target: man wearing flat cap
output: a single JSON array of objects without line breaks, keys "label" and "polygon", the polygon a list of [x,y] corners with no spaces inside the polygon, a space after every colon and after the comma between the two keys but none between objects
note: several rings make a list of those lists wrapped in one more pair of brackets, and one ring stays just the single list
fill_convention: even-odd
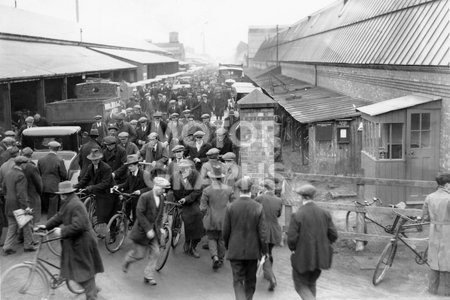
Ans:
[{"label": "man wearing flat cap", "polygon": [[[75,193],[75,189],[70,181],[59,182],[57,193],[60,196],[62,205],[60,211],[44,225],[39,225],[38,227],[49,230],[54,229],[54,235],[61,238],[62,244],[61,260],[60,267],[61,267],[60,274],[62,278],[72,280],[78,283],[85,289],[86,299],[93,300],[97,299],[98,288],[95,279],[95,274],[104,272],[103,262],[97,246],[97,239],[93,233],[86,209],[84,205]],[[61,227],[57,226],[64,225]]]},{"label": "man wearing flat cap", "polygon": [[209,173],[207,172],[212,172],[213,168],[214,167],[219,166],[224,174],[225,170],[225,165],[218,159],[219,157],[219,150],[216,148],[210,148],[206,153],[206,155],[208,159],[202,166],[200,171],[200,175],[202,179],[205,186],[208,186],[211,182],[210,178],[207,174]]},{"label": "man wearing flat cap", "polygon": [[186,109],[182,111],[181,116],[179,120],[183,125],[183,126],[188,123],[188,119],[191,114],[191,111],[188,109]]},{"label": "man wearing flat cap", "polygon": [[103,141],[106,148],[103,151],[103,156],[102,160],[110,166],[112,171],[112,175],[116,183],[121,183],[125,180],[127,167],[125,165],[127,155],[125,150],[122,146],[117,144],[117,138],[110,136],[106,136]]},{"label": "man wearing flat cap", "polygon": [[91,127],[91,129],[96,129],[98,132],[98,137],[100,141],[102,141],[104,137],[108,135],[108,129],[107,125],[103,122],[102,117],[101,115],[97,115],[94,117],[94,121]]},{"label": "man wearing flat cap", "polygon": [[307,184],[295,189],[295,192],[300,195],[303,201],[303,205],[291,217],[287,237],[288,248],[292,251],[291,258],[294,285],[297,292],[302,299],[315,299],[316,295],[316,282],[320,275],[322,269],[329,269],[331,266],[333,251],[331,244],[337,240],[337,232],[329,212],[317,206],[313,201],[316,191],[315,187],[309,184]]},{"label": "man wearing flat cap", "polygon": [[166,134],[168,139],[167,139],[169,150],[169,155],[171,156],[173,147],[180,144],[181,141],[182,143],[182,134],[183,124],[178,121],[178,118],[179,114],[177,113],[172,113],[174,114],[170,115],[170,120],[167,126],[167,129]]},{"label": "man wearing flat cap", "polygon": [[203,94],[202,97],[200,104],[200,116],[207,114],[210,116],[213,112],[213,108],[212,103],[208,98],[209,97],[205,94]]},{"label": "man wearing flat cap", "polygon": [[122,132],[118,134],[118,138],[120,142],[120,146],[121,146],[124,148],[127,155],[136,154],[137,154],[139,150],[137,146],[133,143],[129,141],[129,134],[126,132]]},{"label": "man wearing flat cap", "polygon": [[265,179],[261,185],[260,193],[255,199],[256,202],[260,203],[263,207],[268,235],[267,238],[268,257],[263,266],[264,278],[269,281],[269,291],[273,291],[275,289],[277,282],[272,268],[273,260],[272,250],[275,245],[280,245],[282,237],[282,231],[278,219],[281,215],[282,209],[282,200],[275,195],[275,182],[271,179]]},{"label": "man wearing flat cap", "polygon": [[160,241],[164,239],[163,221],[165,195],[170,187],[169,181],[162,177],[155,177],[153,181],[153,189],[141,195],[139,198],[136,209],[136,215],[137,219],[128,237],[133,241],[133,249],[126,254],[122,267],[123,272],[127,273],[131,264],[141,260],[147,256],[149,260],[144,270],[144,284],[155,285],[157,284],[154,276],[156,263],[159,256]]},{"label": "man wearing flat cap", "polygon": [[209,114],[204,114],[200,117],[202,118],[202,122],[201,127],[204,132],[207,133],[207,140],[204,141],[209,142],[210,142],[213,138],[217,129],[215,125],[209,120],[211,120]]},{"label": "man wearing flat cap", "polygon": [[22,134],[25,129],[36,127],[36,125],[34,123],[34,118],[31,116],[29,116],[25,118],[25,124],[21,126],[19,130],[19,135],[21,141],[22,139]]},{"label": "man wearing flat cap", "polygon": [[126,132],[129,134],[129,138],[131,142],[135,142],[134,141],[136,137],[136,133],[132,126],[127,122],[124,121],[125,117],[126,116],[122,113],[119,113],[116,117],[116,125],[118,129],[117,135],[118,134],[121,132]]},{"label": "man wearing flat cap", "polygon": [[167,127],[167,123],[162,120],[162,113],[158,111],[153,114],[153,119],[150,126],[150,133],[155,132],[153,133],[157,133],[159,137],[159,141],[164,143],[167,139],[166,134]]},{"label": "man wearing flat cap", "polygon": [[145,113],[143,111],[142,113],[142,108],[141,106],[137,104],[138,105],[134,105],[132,111],[133,111],[130,117],[130,120],[133,119],[139,120],[142,117],[147,117]]},{"label": "man wearing flat cap", "polygon": [[212,139],[211,143],[212,147],[219,149],[219,155],[223,155],[228,152],[232,152],[234,151],[233,144],[231,140],[228,135],[228,133],[226,129],[222,127],[220,127],[215,131],[215,135]]},{"label": "man wearing flat cap", "polygon": [[159,135],[155,132],[151,132],[148,137],[148,143],[142,146],[141,150],[139,151],[140,157],[142,157],[146,166],[146,170],[150,172],[154,169],[164,169],[168,161],[169,157],[168,153],[167,148],[159,139]]},{"label": "man wearing flat cap", "polygon": [[2,141],[2,143],[4,147],[5,150],[1,152],[0,157],[0,166],[1,166],[11,158],[11,151],[14,150],[15,152],[14,148],[15,148],[19,149],[16,146],[16,141],[14,138],[10,137],[5,137]]},{"label": "man wearing flat cap", "polygon": [[59,196],[55,193],[58,189],[58,184],[63,181],[67,180],[67,171],[64,162],[57,154],[61,146],[60,142],[54,141],[48,142],[49,152],[46,156],[39,159],[37,163],[37,166],[41,175],[43,183],[42,205],[45,212],[48,209],[47,219],[50,219],[59,210],[60,204]]},{"label": "man wearing flat cap", "polygon": [[139,125],[136,129],[136,144],[138,147],[142,147],[147,141],[147,138],[150,133],[150,125],[149,125],[147,117],[142,117],[138,119]]},{"label": "man wearing flat cap", "polygon": [[188,148],[188,152],[187,157],[193,161],[194,161],[196,170],[200,171],[203,164],[204,163],[208,160],[206,153],[211,149],[211,145],[210,144],[205,142],[204,139],[205,133],[202,131],[197,131],[193,134],[195,142],[194,145],[190,146],[191,145],[187,146]]},{"label": "man wearing flat cap", "polygon": [[[31,212],[30,202],[27,193],[27,183],[26,176],[23,171],[28,161],[27,157],[21,156],[14,157],[14,165],[10,171],[6,175],[2,183],[2,189],[5,199],[5,211],[8,222],[8,228],[3,248],[3,254],[6,255],[14,254],[16,252],[14,248],[17,242],[19,229],[19,225],[12,211],[19,209],[23,209],[29,212]],[[35,251],[36,249],[33,245],[33,241],[30,222],[23,227],[24,243],[24,251],[27,252]]]},{"label": "man wearing flat cap", "polygon": [[251,177],[245,177],[235,182],[240,194],[238,199],[229,205],[225,213],[223,228],[223,235],[225,246],[228,251],[227,258],[230,262],[233,276],[233,285],[236,299],[252,299],[255,291],[256,283],[256,276],[258,259],[267,253],[267,231],[265,222],[265,218],[262,205],[251,198],[251,191],[253,183]]},{"label": "man wearing flat cap", "polygon": [[169,101],[169,105],[167,111],[167,112],[169,115],[169,116],[173,114],[174,113],[179,113],[179,110],[177,106],[177,101],[174,99],[173,99]]}]

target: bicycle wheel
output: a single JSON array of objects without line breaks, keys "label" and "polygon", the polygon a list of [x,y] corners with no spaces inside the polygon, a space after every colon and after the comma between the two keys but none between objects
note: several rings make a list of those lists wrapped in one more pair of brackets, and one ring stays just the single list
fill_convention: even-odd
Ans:
[{"label": "bicycle wheel", "polygon": [[[357,225],[356,219],[358,215],[356,212],[352,211],[348,211],[346,215],[346,230],[347,232],[356,233]],[[367,234],[367,225],[364,219],[364,233]],[[357,240],[353,240],[352,238],[353,243],[355,243],[356,245]],[[368,241],[364,241],[364,245],[367,245]]]},{"label": "bicycle wheel", "polygon": [[108,251],[112,253],[118,251],[124,242],[128,230],[128,226],[127,221],[124,215],[120,214],[117,214],[112,217],[107,226],[105,238],[105,245]]},{"label": "bicycle wheel", "polygon": [[388,270],[392,265],[396,252],[397,247],[397,243],[389,242],[385,247],[377,263],[373,276],[372,282],[375,286],[379,284],[383,279],[385,275]]},{"label": "bicycle wheel", "polygon": [[50,293],[49,284],[47,278],[41,269],[37,268],[32,269],[34,265],[23,263],[12,266],[2,275],[1,284],[1,300],[42,299],[48,299]]},{"label": "bicycle wheel", "polygon": [[79,294],[83,294],[85,291],[83,287],[78,283],[72,280],[70,280],[66,279],[66,284],[69,290],[73,293],[79,295]]},{"label": "bicycle wheel", "polygon": [[171,245],[174,249],[177,246],[181,236],[182,231],[182,227],[183,223],[182,224],[181,214],[177,212],[177,213],[174,214],[174,218],[172,224],[172,234]]},{"label": "bicycle wheel", "polygon": [[165,225],[164,228],[165,233],[163,239],[163,245],[160,245],[160,252],[155,268],[158,272],[163,268],[168,258],[170,251],[171,246],[172,234],[170,227],[167,225]]},{"label": "bicycle wheel", "polygon": [[50,233],[44,237],[44,241],[42,242],[46,242],[51,252],[55,255],[59,257],[61,256],[62,248],[62,243],[61,239],[56,239],[57,237],[52,233]]},{"label": "bicycle wheel", "polygon": [[88,217],[92,227],[95,233],[98,238],[104,238],[104,234],[102,234],[102,224],[99,224],[97,220],[95,199],[91,197],[87,197],[84,203],[88,213]]}]

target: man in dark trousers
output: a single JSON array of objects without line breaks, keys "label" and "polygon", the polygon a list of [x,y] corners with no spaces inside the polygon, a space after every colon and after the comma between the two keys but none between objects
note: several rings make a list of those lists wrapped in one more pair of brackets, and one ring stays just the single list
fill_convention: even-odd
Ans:
[{"label": "man in dark trousers", "polygon": [[233,202],[226,210],[223,228],[223,235],[225,246],[228,251],[227,258],[230,262],[232,270],[234,291],[236,300],[251,300],[255,291],[256,283],[256,276],[258,260],[261,256],[267,254],[267,245],[266,238],[267,234],[264,213],[262,205],[251,199],[252,180],[248,177],[244,177],[235,183],[240,192],[239,199]]},{"label": "man in dark trousers", "polygon": [[316,299],[316,282],[320,275],[322,269],[329,269],[331,265],[333,250],[331,244],[337,240],[337,232],[329,212],[317,206],[313,201],[316,190],[314,186],[308,184],[294,190],[303,198],[303,206],[299,208],[297,212],[291,216],[287,239],[288,247],[292,251],[291,258],[291,262],[293,270],[293,278],[295,289],[302,299]]},{"label": "man in dark trousers", "polygon": [[61,270],[60,274],[62,278],[73,280],[78,283],[85,289],[86,300],[96,300],[98,291],[95,280],[95,275],[104,271],[102,259],[97,246],[97,239],[92,231],[85,206],[80,200],[76,194],[71,182],[67,181],[59,183],[57,193],[61,198],[61,210],[45,224],[38,227],[50,230],[62,224],[63,228],[56,228],[54,234],[61,237],[62,241],[61,264]]},{"label": "man in dark trousers", "polygon": [[48,206],[48,212],[47,219],[50,219],[59,209],[59,204],[60,200],[58,195],[54,194],[58,189],[58,184],[63,181],[67,180],[67,171],[64,162],[57,154],[61,146],[61,144],[55,141],[48,142],[50,152],[45,156],[39,159],[37,165],[41,175],[43,183],[43,193],[42,197],[43,207],[43,211]]},{"label": "man in dark trousers", "polygon": [[195,142],[192,146],[188,146],[188,152],[187,157],[195,163],[195,167],[197,171],[200,171],[203,164],[204,163],[209,160],[206,154],[211,148],[211,145],[208,143],[204,141],[205,132],[201,131],[197,131],[193,134],[195,141]]},{"label": "man in dark trousers", "polygon": [[275,245],[279,245],[281,243],[282,233],[281,227],[277,220],[281,216],[282,206],[282,200],[275,195],[275,181],[266,178],[262,184],[262,189],[255,201],[262,204],[265,216],[267,230],[268,234],[267,238],[268,248],[268,257],[263,266],[264,276],[269,282],[269,291],[274,291],[276,284],[276,279],[272,269],[273,261],[272,249]]}]

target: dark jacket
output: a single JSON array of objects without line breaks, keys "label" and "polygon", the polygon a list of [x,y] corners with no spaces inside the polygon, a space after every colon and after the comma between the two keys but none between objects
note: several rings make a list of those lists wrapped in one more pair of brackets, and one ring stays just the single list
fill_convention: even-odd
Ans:
[{"label": "dark jacket", "polygon": [[107,126],[104,122],[100,122],[100,126],[98,126],[97,122],[94,122],[91,127],[91,129],[97,129],[98,131],[99,136],[98,137],[100,141],[102,141],[104,137],[108,135],[108,131]]},{"label": "dark jacket", "polygon": [[58,184],[63,181],[67,180],[67,172],[66,168],[62,159],[58,157],[56,153],[51,152],[38,160],[37,166],[41,175],[43,183],[43,193],[54,193],[58,191]]},{"label": "dark jacket", "polygon": [[115,178],[116,182],[122,183],[125,179],[127,168],[124,164],[126,163],[127,157],[126,150],[122,146],[117,144],[115,148],[111,151],[106,148],[103,151],[103,156],[102,160],[110,166],[113,173],[115,173]]},{"label": "dark jacket", "polygon": [[141,195],[138,201],[136,209],[136,213],[137,221],[134,225],[130,233],[129,238],[134,242],[138,244],[144,245],[148,245],[150,241],[146,236],[147,232],[152,229],[155,231],[155,235],[159,240],[160,236],[160,229],[162,226],[162,222],[164,207],[164,196],[159,196],[160,199],[158,208],[156,204],[153,190]]},{"label": "dark jacket", "polygon": [[150,124],[146,124],[146,126],[145,131],[142,127],[142,125],[136,129],[136,142],[135,140],[136,145],[141,146],[147,142],[147,138],[150,133]]},{"label": "dark jacket", "polygon": [[338,235],[329,212],[319,207],[314,202],[309,202],[299,208],[297,212],[291,216],[287,237],[288,246],[291,251],[295,251],[291,256],[291,262],[293,269],[299,273],[321,269],[329,269],[331,265],[333,252],[331,244],[337,240]]},{"label": "dark jacket", "polygon": [[30,203],[30,206],[33,210],[33,222],[39,222],[41,215],[41,199],[40,195],[42,194],[43,190],[43,186],[42,179],[39,173],[37,166],[30,160],[26,165],[25,170],[24,168],[24,173],[27,179],[27,192]]},{"label": "dark jacket", "polygon": [[91,152],[92,149],[101,149],[101,145],[96,140],[91,138],[90,140],[82,145],[78,156],[78,160],[80,168],[80,178],[82,178],[91,162],[87,157]]},{"label": "dark jacket", "polygon": [[260,258],[262,253],[266,253],[266,236],[267,236],[265,220],[262,205],[253,200],[248,196],[241,196],[238,200],[234,201],[226,210],[223,228],[223,236],[226,249],[228,250],[227,259],[232,260],[256,260]]},{"label": "dark jacket", "polygon": [[143,146],[140,151],[140,154],[144,159],[147,163],[152,163],[150,162],[156,161],[156,166],[154,167],[161,168],[165,168],[163,167],[167,164],[168,158],[168,153],[167,149],[161,142],[157,142],[156,151],[152,151],[154,150],[154,148],[150,148],[150,144],[148,143]]},{"label": "dark jacket", "polygon": [[191,146],[187,146],[188,150],[187,158],[191,159],[189,160],[194,160],[194,158],[199,158],[201,162],[195,164],[197,171],[200,171],[201,167],[202,166],[204,162],[208,161],[206,154],[211,147],[210,143],[203,142],[203,145],[199,148],[201,149],[197,150],[196,145]]},{"label": "dark jacket", "polygon": [[200,207],[201,211],[205,214],[203,218],[203,223],[205,230],[216,230],[221,231],[223,226],[223,222],[227,206],[229,203],[233,202],[233,189],[225,184],[220,182],[214,182],[203,190],[200,202]]},{"label": "dark jacket", "polygon": [[[119,185],[118,184],[119,189],[127,193],[129,193],[133,192],[137,190],[140,190],[141,194],[142,194],[150,190],[150,189],[146,184],[144,178],[144,172],[147,172],[139,168],[137,175],[138,176],[133,176],[131,172],[127,172],[127,177],[125,182]],[[146,175],[149,176],[149,174]]]},{"label": "dark jacket", "polygon": [[90,227],[90,224],[85,206],[75,194],[72,194],[61,207],[60,211],[47,222],[46,226],[48,230],[63,224],[61,232],[62,243],[61,264],[61,277],[79,282],[83,282],[92,278],[96,274],[104,271],[102,260],[97,245],[97,241]]},{"label": "dark jacket", "polygon": [[19,209],[19,208],[24,209],[31,206],[27,194],[27,182],[26,177],[22,169],[18,166],[14,166],[6,175],[6,176],[3,180],[2,187],[2,191],[4,195],[5,199],[5,212],[7,216],[13,217],[13,211]]},{"label": "dark jacket", "polygon": [[268,192],[259,196],[254,200],[261,204],[262,204],[266,222],[267,232],[267,243],[273,244],[277,245],[281,243],[282,233],[281,227],[277,219],[281,216],[282,206],[282,202],[281,198],[277,197],[273,192]]}]

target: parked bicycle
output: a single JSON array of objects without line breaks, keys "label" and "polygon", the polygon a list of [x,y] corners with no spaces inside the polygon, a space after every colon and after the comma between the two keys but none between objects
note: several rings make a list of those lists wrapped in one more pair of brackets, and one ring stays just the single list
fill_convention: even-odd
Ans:
[{"label": "parked bicycle", "polygon": [[[165,209],[163,220],[163,232],[160,245],[160,254],[157,261],[155,269],[159,271],[163,268],[167,261],[170,251],[171,246],[174,242],[172,232],[173,218],[172,218],[174,211],[182,205],[175,202],[164,201]],[[178,243],[178,240],[175,242]]]},{"label": "parked bicycle", "polygon": [[[49,261],[39,257],[43,244],[48,244],[54,241],[60,241],[60,238],[50,238],[53,232],[39,231],[36,229],[33,234],[38,237],[38,241],[37,250],[32,260],[17,264],[13,266],[4,272],[1,279],[1,299],[48,299],[52,290],[52,294],[55,290],[65,283],[70,291],[75,294],[80,294],[84,293],[84,289],[76,282],[61,277],[59,272],[60,267]],[[56,274],[50,270],[53,269],[59,270]]]},{"label": "parked bicycle", "polygon": [[77,195],[84,204],[86,208],[88,215],[89,220],[94,231],[98,238],[104,238],[105,236],[102,230],[102,224],[98,223],[96,212],[96,203],[95,194],[87,192],[85,189],[81,189],[76,193]]},{"label": "parked bicycle", "polygon": [[134,223],[130,215],[131,209],[127,208],[131,206],[131,200],[139,196],[121,192],[116,189],[112,189],[112,193],[119,195],[119,199],[121,202],[121,210],[116,213],[110,220],[108,223],[105,238],[105,245],[108,251],[112,253],[118,251],[124,242],[128,232],[131,228],[129,227]]},{"label": "parked bicycle", "polygon": [[399,219],[394,229],[395,233],[394,236],[385,247],[378,260],[373,276],[372,283],[377,286],[383,279],[389,269],[392,265],[397,252],[398,242],[401,241],[405,245],[416,255],[415,258],[416,263],[420,265],[424,264],[428,265],[427,258],[428,246],[425,251],[421,252],[416,251],[415,249],[404,240],[404,233],[411,230],[418,231],[422,231],[424,225],[428,225],[430,222],[421,222],[421,217],[413,218],[403,215],[398,212],[394,211],[396,215],[396,219]]}]

